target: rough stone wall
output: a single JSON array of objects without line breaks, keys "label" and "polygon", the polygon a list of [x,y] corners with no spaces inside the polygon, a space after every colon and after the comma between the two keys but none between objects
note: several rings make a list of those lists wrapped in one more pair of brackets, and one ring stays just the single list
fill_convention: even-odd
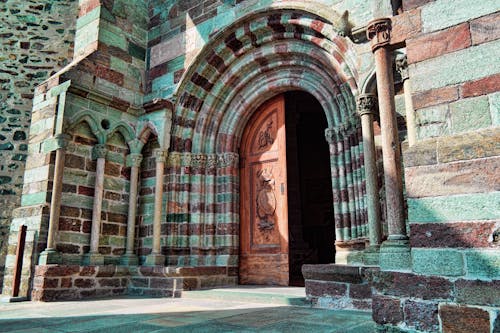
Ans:
[{"label": "rough stone wall", "polygon": [[71,61],[73,53],[73,44],[78,0],[54,1],[50,0],[38,1],[25,1],[9,0],[0,2],[0,39],[2,40],[0,52],[0,160],[2,160],[0,169],[0,293],[1,289],[7,248],[7,236],[12,216],[12,212],[20,203],[27,152],[28,130],[30,123],[34,87]]},{"label": "rough stone wall", "polygon": [[405,174],[412,259],[412,273],[383,272],[374,284],[376,292],[373,300],[374,318],[380,325],[398,326],[400,330],[467,332],[490,332],[498,325],[500,262],[498,233],[500,226],[500,184],[499,171],[500,137],[498,100],[500,64],[498,57],[500,31],[497,24],[500,8],[497,1],[485,1],[474,3],[466,1],[424,0],[403,0],[404,14],[413,18],[412,33],[406,41],[413,100],[416,113],[419,140],[416,145],[404,151]]}]

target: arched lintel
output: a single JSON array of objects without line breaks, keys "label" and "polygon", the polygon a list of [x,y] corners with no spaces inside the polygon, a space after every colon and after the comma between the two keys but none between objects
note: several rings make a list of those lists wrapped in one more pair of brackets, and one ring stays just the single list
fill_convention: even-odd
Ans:
[{"label": "arched lintel", "polygon": [[70,132],[76,128],[80,123],[84,122],[88,124],[93,134],[97,139],[99,144],[104,144],[106,141],[106,133],[100,127],[96,119],[90,114],[86,112],[81,112],[68,119],[64,122],[71,125],[67,126],[65,132]]},{"label": "arched lintel", "polygon": [[[201,51],[197,54],[187,70],[183,74],[173,96],[178,97],[180,93],[186,90],[186,86],[190,81],[191,77],[197,72],[198,68],[206,63],[206,60],[214,46],[224,42],[224,40],[228,35],[252,20],[257,18],[262,15],[269,15],[276,12],[291,10],[317,16],[320,19],[332,25],[337,24],[341,19],[343,15],[339,14],[330,7],[319,3],[315,3],[308,6],[307,11],[304,7],[303,1],[287,1],[264,6],[248,13],[244,15],[231,24],[225,27],[219,31],[211,38],[211,42],[204,45]],[[177,109],[177,104],[174,109]]]}]

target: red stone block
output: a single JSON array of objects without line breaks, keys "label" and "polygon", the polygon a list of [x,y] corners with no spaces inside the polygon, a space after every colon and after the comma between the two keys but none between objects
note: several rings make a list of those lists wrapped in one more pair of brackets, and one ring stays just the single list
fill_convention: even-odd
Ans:
[{"label": "red stone block", "polygon": [[59,279],[57,278],[47,278],[42,276],[38,276],[34,278],[34,288],[41,288],[45,289],[49,288],[51,289],[58,288],[59,284]]},{"label": "red stone block", "polygon": [[336,297],[340,296],[341,297],[346,296],[347,292],[347,284],[327,281],[322,281],[306,280],[305,283],[306,293],[308,296],[319,297]]},{"label": "red stone block", "polygon": [[374,296],[372,302],[372,316],[374,321],[379,324],[390,324],[395,325],[403,321],[403,312],[401,308],[401,304],[399,299],[382,296]]},{"label": "red stone block", "polygon": [[84,195],[87,196],[94,196],[94,192],[95,192],[94,188],[87,187],[85,186],[79,185],[78,188],[78,194]]},{"label": "red stone block", "polygon": [[435,332],[439,331],[438,310],[438,304],[429,302],[419,302],[411,300],[407,300],[404,304],[404,320],[407,326],[412,327],[420,331],[430,331]]},{"label": "red stone block", "polygon": [[493,14],[476,19],[470,22],[470,27],[473,45],[475,45],[495,40],[500,38],[500,24],[497,22],[500,22],[500,12],[498,12]]},{"label": "red stone block", "polygon": [[103,278],[97,280],[100,287],[119,287],[121,286],[121,282],[119,278]]},{"label": "red stone block", "polygon": [[489,306],[500,306],[500,280],[487,281],[477,280],[470,280],[460,279],[455,282],[455,293],[456,301],[460,303]]},{"label": "red stone block", "polygon": [[61,243],[57,243],[56,247],[57,251],[62,252],[60,253],[79,254],[80,252],[80,246],[73,244]]},{"label": "red stone block", "polygon": [[424,91],[416,94],[412,96],[415,111],[416,110],[421,109],[427,107],[444,103],[448,103],[457,100],[459,96],[458,86],[449,86],[446,87]]},{"label": "red stone block", "polygon": [[83,157],[71,154],[66,154],[65,157],[65,161],[64,166],[67,168],[71,168],[83,170],[84,168],[85,162],[84,164],[85,160]]},{"label": "red stone block", "polygon": [[76,231],[76,232],[80,231],[81,225],[81,221],[79,220],[65,217],[61,217],[59,220],[59,231]]},{"label": "red stone block", "polygon": [[431,2],[433,2],[436,0],[402,0],[403,10],[407,11],[408,10],[423,6],[424,5]]},{"label": "red stone block", "polygon": [[445,305],[440,307],[439,314],[442,324],[443,333],[468,333],[472,332],[477,333],[490,333],[490,317],[487,311],[481,309],[455,305]]},{"label": "red stone block", "polygon": [[412,297],[428,300],[433,299],[451,299],[453,292],[453,284],[448,280],[444,278],[433,276],[425,276],[409,273],[382,271],[374,281],[373,286],[377,291],[391,296]]},{"label": "red stone block", "polygon": [[500,74],[496,74],[479,80],[466,82],[461,87],[461,94],[463,98],[483,95],[495,92],[499,90],[500,86]]},{"label": "red stone block", "polygon": [[111,277],[115,275],[116,270],[116,266],[112,265],[106,265],[104,266],[100,266],[96,267],[97,269],[97,273],[96,277]]},{"label": "red stone block", "polygon": [[445,248],[449,247],[470,248],[484,248],[494,246],[488,240],[496,228],[495,222],[466,221],[468,222],[446,223],[436,223],[414,224],[410,224],[410,239],[411,247],[430,248]]},{"label": "red stone block", "polygon": [[371,285],[367,284],[351,284],[349,287],[349,297],[357,299],[367,299],[372,297],[372,294]]},{"label": "red stone block", "polygon": [[128,216],[126,215],[114,213],[108,213],[108,221],[123,224],[127,224],[127,220]]},{"label": "red stone block", "polygon": [[174,279],[170,278],[151,278],[150,281],[150,288],[161,289],[169,289],[173,288],[173,283]]},{"label": "red stone block", "polygon": [[73,265],[69,266],[65,265],[48,265],[44,266],[37,266],[36,269],[35,275],[38,276],[44,276],[57,277],[70,276],[78,273],[80,269],[80,266]]},{"label": "red stone block", "polygon": [[80,271],[79,276],[93,276],[96,272],[96,267],[94,266],[83,266]]},{"label": "red stone block", "polygon": [[71,288],[72,286],[72,279],[70,278],[61,278],[61,288]]},{"label": "red stone block", "polygon": [[78,288],[91,288],[95,287],[95,280],[93,279],[88,279],[78,278],[74,280],[74,286]]},{"label": "red stone block", "polygon": [[105,165],[105,175],[116,177],[120,177],[121,173],[121,169],[122,167],[120,164],[111,162],[107,162]]},{"label": "red stone block", "polygon": [[115,224],[105,223],[102,224],[102,229],[101,234],[104,235],[118,235],[119,233],[119,225]]},{"label": "red stone block", "polygon": [[420,9],[415,9],[406,12],[400,15],[397,15],[391,18],[392,22],[391,45],[399,45],[403,44],[405,40],[406,40],[421,33],[422,27],[421,13]]},{"label": "red stone block", "polygon": [[415,63],[466,48],[471,46],[471,38],[468,23],[464,23],[457,26],[452,27],[445,30],[420,36],[407,40],[407,55],[409,63]]}]

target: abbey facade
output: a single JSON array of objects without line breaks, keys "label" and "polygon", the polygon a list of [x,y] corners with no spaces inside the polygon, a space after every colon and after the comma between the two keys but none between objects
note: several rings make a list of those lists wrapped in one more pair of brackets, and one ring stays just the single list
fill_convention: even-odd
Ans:
[{"label": "abbey facade", "polygon": [[185,290],[242,284],[303,285],[314,307],[370,310],[381,331],[497,332],[500,328],[500,59],[500,6],[497,0],[470,1],[464,0],[202,0],[79,0],[30,2],[9,0],[0,4],[0,98],[0,286],[3,295],[13,294],[20,226],[27,226],[19,295],[46,301],[120,295],[179,297]]}]

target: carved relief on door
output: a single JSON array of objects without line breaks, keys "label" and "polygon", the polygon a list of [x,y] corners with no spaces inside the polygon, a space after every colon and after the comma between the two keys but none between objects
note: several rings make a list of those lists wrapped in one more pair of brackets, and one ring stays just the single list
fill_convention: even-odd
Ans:
[{"label": "carved relief on door", "polygon": [[240,207],[241,225],[240,284],[255,284],[288,285],[288,236],[286,178],[286,143],[284,115],[284,99],[282,95],[264,104],[250,120],[242,139],[241,152],[242,159],[241,168],[241,202]]}]

